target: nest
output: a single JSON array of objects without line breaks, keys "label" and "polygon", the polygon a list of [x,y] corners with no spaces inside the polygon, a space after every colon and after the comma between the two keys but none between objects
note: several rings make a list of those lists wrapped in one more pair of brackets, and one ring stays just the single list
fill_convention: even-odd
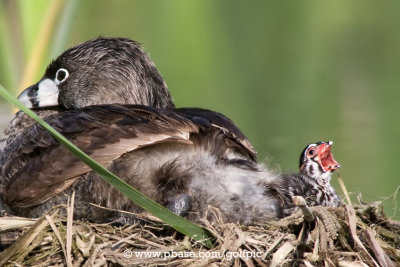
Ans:
[{"label": "nest", "polygon": [[216,238],[214,247],[210,249],[178,233],[155,217],[147,214],[135,214],[139,221],[132,225],[115,226],[111,224],[96,224],[78,221],[72,221],[72,217],[64,218],[63,207],[56,207],[38,220],[12,217],[3,217],[0,221],[0,240],[3,247],[0,256],[0,266],[55,266],[59,265],[76,266],[165,266],[332,266],[400,266],[400,222],[387,219],[384,215],[379,204],[354,206],[348,205],[337,208],[313,207],[307,208],[311,213],[311,219],[301,210],[282,220],[244,226],[232,223],[224,223],[218,210],[210,207],[205,217],[203,224]]}]

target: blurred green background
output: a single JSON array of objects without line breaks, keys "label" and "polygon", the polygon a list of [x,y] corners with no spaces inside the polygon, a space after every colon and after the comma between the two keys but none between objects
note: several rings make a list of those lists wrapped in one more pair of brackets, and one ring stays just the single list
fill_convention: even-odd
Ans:
[{"label": "blurred green background", "polygon": [[[49,61],[68,47],[100,35],[127,37],[141,42],[163,75],[178,107],[202,107],[221,112],[234,120],[253,143],[259,153],[259,160],[274,168],[289,171],[296,171],[300,152],[307,143],[323,140],[334,140],[333,154],[342,165],[341,173],[354,201],[359,193],[366,202],[384,200],[386,214],[391,215],[397,210],[395,217],[399,219],[398,194],[400,179],[397,169],[400,164],[400,107],[400,36],[400,1],[256,1],[200,0],[196,1],[174,0],[167,1],[145,0],[141,1],[71,0],[31,0],[8,1],[0,0],[0,83],[16,94],[21,87],[39,79]],[[3,129],[11,119],[12,109],[4,101],[0,103],[1,112],[0,123]],[[334,177],[333,183],[339,194],[343,194]],[[29,63],[33,74],[27,75]]]}]

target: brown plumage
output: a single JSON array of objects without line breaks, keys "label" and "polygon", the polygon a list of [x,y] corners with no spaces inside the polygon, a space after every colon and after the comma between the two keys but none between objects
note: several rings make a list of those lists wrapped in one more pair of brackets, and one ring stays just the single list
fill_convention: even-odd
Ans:
[{"label": "brown plumage", "polygon": [[[67,50],[48,67],[41,81],[24,91],[18,98],[32,108],[51,125],[96,160],[134,187],[169,209],[194,221],[198,221],[209,204],[218,207],[228,221],[239,221],[243,223],[275,219],[288,214],[291,209],[291,194],[299,192],[307,196],[311,177],[305,172],[301,179],[273,173],[256,163],[256,153],[248,139],[228,118],[216,112],[194,108],[175,109],[166,85],[154,65],[135,42],[119,38],[97,38]],[[10,124],[0,145],[0,181],[3,193],[1,208],[17,215],[36,217],[53,206],[66,201],[66,194],[76,191],[76,218],[97,221],[121,219],[120,214],[113,217],[94,208],[90,203],[128,211],[140,211],[139,207],[105,182],[55,140],[43,129],[20,111]],[[294,190],[293,185],[300,186],[304,191]],[[316,200],[315,205],[325,204]]]}]

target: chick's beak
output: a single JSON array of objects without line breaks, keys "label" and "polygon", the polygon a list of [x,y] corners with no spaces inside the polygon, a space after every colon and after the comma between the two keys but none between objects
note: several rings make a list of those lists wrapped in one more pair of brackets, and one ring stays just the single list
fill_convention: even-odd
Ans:
[{"label": "chick's beak", "polygon": [[334,159],[331,151],[331,147],[333,143],[330,140],[329,142],[325,142],[319,145],[316,159],[324,170],[327,171],[333,171],[341,167],[339,163]]},{"label": "chick's beak", "polygon": [[58,99],[59,90],[55,82],[49,79],[43,79],[37,83],[27,88],[18,96],[18,100],[20,101],[29,108],[37,108],[55,106],[59,106]]}]

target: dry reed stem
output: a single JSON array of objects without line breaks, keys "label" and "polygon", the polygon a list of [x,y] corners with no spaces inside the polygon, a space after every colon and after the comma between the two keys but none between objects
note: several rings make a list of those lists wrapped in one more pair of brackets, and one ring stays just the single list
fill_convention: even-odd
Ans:
[{"label": "dry reed stem", "polygon": [[[0,266],[3,266],[10,258],[23,252],[33,241],[48,224],[47,220],[45,220],[45,217],[43,217],[37,221],[25,234],[18,239],[9,247],[0,254]],[[52,218],[54,215],[49,216]]]},{"label": "dry reed stem", "polygon": [[370,258],[374,264],[374,265],[379,267],[379,265],[375,260],[370,254],[365,247],[357,235],[356,227],[357,227],[356,223],[357,219],[356,217],[354,208],[350,205],[346,205],[346,209],[349,221],[349,226],[351,235],[353,239],[356,243]]},{"label": "dry reed stem", "polygon": [[72,246],[72,237],[73,227],[72,229],[73,219],[74,204],[75,196],[75,191],[73,191],[72,196],[68,199],[67,218],[67,223],[66,242],[66,259],[67,265],[68,267],[72,267],[72,258],[71,254]]},{"label": "dry reed stem", "polygon": [[340,186],[345,196],[346,200],[349,205],[352,205],[351,199],[350,198],[346,187],[341,176],[340,172],[337,173],[337,178]]},{"label": "dry reed stem", "polygon": [[50,216],[46,215],[45,217],[60,243],[60,245],[62,249],[63,253],[65,257],[66,258],[67,258],[67,254],[65,248],[64,243],[58,230],[54,223],[53,219]]}]

